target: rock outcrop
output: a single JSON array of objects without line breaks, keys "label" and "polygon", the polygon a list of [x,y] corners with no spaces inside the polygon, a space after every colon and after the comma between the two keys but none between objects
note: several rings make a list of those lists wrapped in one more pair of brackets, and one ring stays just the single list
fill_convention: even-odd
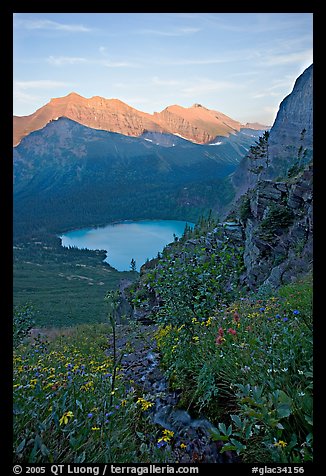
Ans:
[{"label": "rock outcrop", "polygon": [[313,252],[313,190],[312,186],[313,174],[312,165],[304,171],[301,177],[292,182],[278,182],[267,180],[260,181],[257,187],[247,197],[247,205],[246,216],[243,221],[243,233],[245,242],[244,251],[244,261],[246,270],[242,278],[244,283],[252,290],[263,285],[274,287],[287,283],[312,270]]}]

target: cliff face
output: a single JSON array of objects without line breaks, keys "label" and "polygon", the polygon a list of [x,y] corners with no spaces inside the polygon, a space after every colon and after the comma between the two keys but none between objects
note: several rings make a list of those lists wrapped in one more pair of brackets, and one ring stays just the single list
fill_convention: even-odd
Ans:
[{"label": "cliff face", "polygon": [[270,168],[265,171],[266,177],[272,178],[287,172],[291,166],[297,162],[306,163],[310,161],[312,157],[313,143],[313,64],[303,72],[303,73],[296,81],[292,93],[281,102],[275,122],[270,132],[269,144]]},{"label": "cliff face", "polygon": [[268,146],[263,153],[249,153],[241,162],[231,179],[236,192],[236,199],[248,190],[254,187],[261,179],[281,179],[289,177],[305,167],[312,160],[313,150],[313,64],[302,73],[296,81],[292,92],[281,102],[278,113],[269,135]]},{"label": "cliff face", "polygon": [[270,132],[268,140],[263,141],[242,160],[232,179],[238,198],[229,217],[239,221],[245,245],[244,250],[244,261],[246,270],[242,280],[252,289],[263,284],[276,286],[290,281],[295,277],[312,269],[313,249],[312,245],[313,235],[313,168],[312,164],[313,152],[313,111],[312,90],[313,68],[311,64],[297,80],[292,93],[282,101],[274,124]]},{"label": "cliff face", "polygon": [[246,217],[242,229],[245,242],[244,251],[244,260],[246,271],[242,280],[252,289],[264,284],[274,286],[289,282],[312,269],[313,251],[313,170],[311,165],[299,178],[292,182],[276,182],[263,179],[247,198],[246,207]]}]

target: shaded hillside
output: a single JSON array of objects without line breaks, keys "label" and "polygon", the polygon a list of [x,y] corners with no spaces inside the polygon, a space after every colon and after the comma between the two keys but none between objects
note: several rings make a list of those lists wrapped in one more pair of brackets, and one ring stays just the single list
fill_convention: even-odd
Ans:
[{"label": "shaded hillside", "polygon": [[[88,128],[66,118],[62,118],[48,124],[45,128],[28,135],[14,150],[14,213],[15,235],[46,230],[59,231],[75,227],[104,224],[116,220],[150,218],[178,218],[194,220],[214,203],[215,194],[210,194],[211,188],[232,172],[259,132],[248,134],[240,132],[230,140],[226,138],[218,145],[198,145],[182,139],[168,147],[159,145],[147,136],[142,138],[128,137],[120,134]],[[165,135],[165,140],[171,140],[171,136]]]}]

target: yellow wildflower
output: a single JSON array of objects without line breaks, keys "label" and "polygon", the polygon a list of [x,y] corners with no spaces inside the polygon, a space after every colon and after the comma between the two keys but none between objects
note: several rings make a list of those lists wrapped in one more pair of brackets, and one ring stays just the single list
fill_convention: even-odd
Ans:
[{"label": "yellow wildflower", "polygon": [[285,441],[281,440],[277,441],[279,442],[274,443],[275,448],[276,447],[284,448],[288,445],[287,444]]},{"label": "yellow wildflower", "polygon": [[162,437],[158,439],[158,442],[164,441],[165,442],[169,442],[174,435],[174,432],[166,429],[164,430],[163,431],[163,435]]},{"label": "yellow wildflower", "polygon": [[143,398],[139,397],[136,403],[141,405],[141,410],[144,411],[148,410],[148,408],[152,407],[154,405],[153,403],[148,401]]},{"label": "yellow wildflower", "polygon": [[69,412],[64,412],[64,413],[60,419],[59,421],[60,425],[65,424],[65,425],[69,422],[69,418],[72,418],[74,415],[72,411],[67,411]]},{"label": "yellow wildflower", "polygon": [[182,449],[184,449],[188,446],[186,444],[182,443],[181,442],[180,447]]},{"label": "yellow wildflower", "polygon": [[101,429],[98,427],[92,427],[91,430],[94,431],[98,431]]},{"label": "yellow wildflower", "polygon": [[209,317],[207,321],[206,322],[206,327],[209,327],[212,323],[212,317]]},{"label": "yellow wildflower", "polygon": [[87,383],[86,384],[81,386],[80,389],[80,390],[84,390],[86,391],[90,389],[94,386],[94,382],[92,381],[91,381]]}]

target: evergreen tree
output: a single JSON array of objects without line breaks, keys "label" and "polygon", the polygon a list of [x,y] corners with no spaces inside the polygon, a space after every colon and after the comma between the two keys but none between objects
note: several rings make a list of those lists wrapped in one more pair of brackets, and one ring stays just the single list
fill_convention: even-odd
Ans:
[{"label": "evergreen tree", "polygon": [[136,271],[136,262],[132,257],[130,264],[131,271]]}]

